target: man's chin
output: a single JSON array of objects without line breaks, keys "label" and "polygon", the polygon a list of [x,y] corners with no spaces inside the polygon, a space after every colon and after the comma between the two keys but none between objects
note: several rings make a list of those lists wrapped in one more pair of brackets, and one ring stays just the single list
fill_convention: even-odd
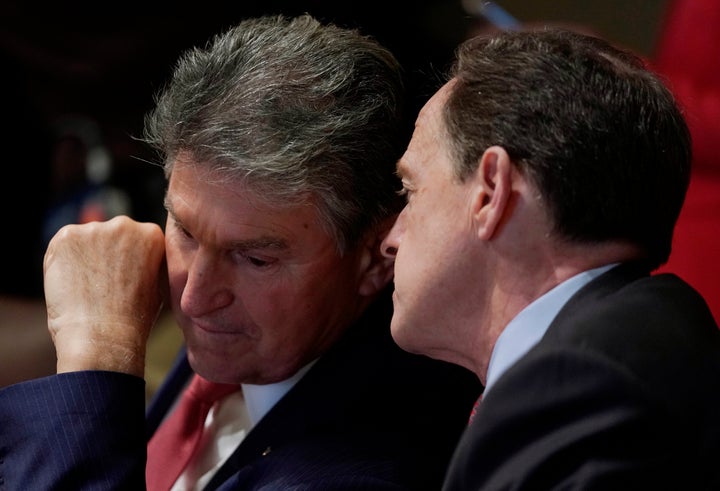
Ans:
[{"label": "man's chin", "polygon": [[187,349],[187,354],[188,360],[194,372],[210,381],[224,383],[240,383],[235,381],[237,378],[237,370],[233,369],[226,356],[213,352],[211,352],[206,349],[201,349],[188,344]]},{"label": "man's chin", "polygon": [[408,352],[417,354],[416,348],[414,346],[412,334],[397,314],[396,310],[391,323],[391,334],[395,343],[402,349]]}]

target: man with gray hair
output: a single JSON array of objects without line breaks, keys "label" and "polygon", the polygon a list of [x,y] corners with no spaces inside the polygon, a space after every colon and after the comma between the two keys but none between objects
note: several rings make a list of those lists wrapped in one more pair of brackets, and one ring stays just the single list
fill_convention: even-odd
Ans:
[{"label": "man with gray hair", "polygon": [[[45,287],[49,327],[57,352],[57,375],[8,387],[0,393],[4,489],[294,489],[437,489],[480,386],[468,370],[400,351],[390,336],[392,261],[382,256],[379,246],[400,208],[393,168],[406,142],[401,108],[404,96],[400,67],[389,51],[356,31],[322,24],[307,15],[294,18],[272,16],[246,20],[201,47],[185,52],[146,122],[146,140],[160,150],[167,180],[165,229],[125,217],[62,228],[50,243],[45,258]],[[163,302],[167,301],[184,336],[185,345],[170,375],[149,407],[145,432],[143,379],[146,340]],[[194,432],[180,420],[189,414],[202,431],[196,443],[180,437]],[[186,400],[186,394],[201,400],[205,392],[219,392],[216,399],[206,401],[204,411]]]}]

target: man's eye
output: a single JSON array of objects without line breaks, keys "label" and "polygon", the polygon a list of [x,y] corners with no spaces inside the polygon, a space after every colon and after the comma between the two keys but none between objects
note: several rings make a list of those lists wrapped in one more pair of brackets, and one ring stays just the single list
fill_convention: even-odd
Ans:
[{"label": "man's eye", "polygon": [[246,260],[252,265],[258,267],[262,267],[267,266],[271,263],[270,262],[259,258],[250,256],[246,256]]},{"label": "man's eye", "polygon": [[398,191],[398,195],[405,198],[405,203],[409,202],[410,198],[412,197],[413,191],[413,190],[407,187],[403,186],[403,188]]},{"label": "man's eye", "polygon": [[410,199],[410,198],[413,193],[413,187],[411,186],[409,181],[403,178],[402,180],[401,178],[401,189],[397,192],[399,196],[405,197],[406,201]]},{"label": "man's eye", "polygon": [[243,253],[241,255],[242,259],[255,268],[264,269],[272,266],[278,261],[274,258],[260,257],[254,255],[250,255]]},{"label": "man's eye", "polygon": [[179,231],[182,236],[189,239],[192,239],[193,237],[191,233],[179,224],[176,221],[175,226],[175,228]]}]

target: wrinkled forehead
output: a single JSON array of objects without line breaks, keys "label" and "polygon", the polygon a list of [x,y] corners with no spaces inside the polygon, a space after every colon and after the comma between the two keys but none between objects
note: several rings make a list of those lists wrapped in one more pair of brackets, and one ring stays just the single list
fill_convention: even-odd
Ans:
[{"label": "wrinkled forehead", "polygon": [[253,172],[252,168],[242,166],[236,163],[227,165],[222,163],[199,160],[191,151],[179,151],[170,165],[170,171],[167,177],[169,185],[172,181],[173,176],[179,168],[187,181],[188,177],[195,182],[217,187],[223,191],[234,190],[248,199],[252,199],[260,204],[280,208],[302,206],[309,204],[317,205],[318,197],[311,191],[295,185],[290,179],[285,184],[282,177],[270,180],[266,174]]}]

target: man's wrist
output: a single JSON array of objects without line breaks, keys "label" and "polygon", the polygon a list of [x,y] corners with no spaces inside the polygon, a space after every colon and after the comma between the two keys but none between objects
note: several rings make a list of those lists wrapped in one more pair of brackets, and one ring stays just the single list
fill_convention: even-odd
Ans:
[{"label": "man's wrist", "polygon": [[61,373],[88,370],[101,370],[119,372],[137,376],[143,378],[145,363],[145,342],[120,341],[114,340],[83,339],[70,342],[63,342],[56,339],[57,373]]}]

